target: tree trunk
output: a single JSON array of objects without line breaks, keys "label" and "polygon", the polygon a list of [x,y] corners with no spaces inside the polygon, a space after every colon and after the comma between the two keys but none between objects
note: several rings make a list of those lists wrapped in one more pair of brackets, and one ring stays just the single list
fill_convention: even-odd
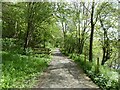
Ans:
[{"label": "tree trunk", "polygon": [[94,29],[94,25],[91,30],[90,40],[90,44],[89,55],[89,61],[93,62],[92,61],[93,55],[92,51],[93,47],[93,37]]},{"label": "tree trunk", "polygon": [[108,37],[106,28],[105,28],[103,23],[101,19],[100,18],[100,22],[102,29],[103,27],[104,35],[103,45],[104,43],[103,48],[103,56],[101,65],[104,65],[106,61],[110,58],[110,45],[108,41],[109,41],[109,38]]},{"label": "tree trunk", "polygon": [[92,62],[93,55],[92,51],[93,47],[93,40],[94,28],[93,18],[94,10],[94,3],[93,1],[92,6],[91,19],[91,28],[90,41],[89,54],[89,61]]},{"label": "tree trunk", "polygon": [[65,29],[66,25],[65,27],[63,22],[62,21],[62,26],[63,34],[63,38],[64,42],[63,46],[65,49],[65,42],[66,34]]},{"label": "tree trunk", "polygon": [[104,65],[105,61],[104,63],[105,59],[105,54],[106,50],[104,46],[103,49],[103,56],[102,60],[101,65]]},{"label": "tree trunk", "polygon": [[27,47],[28,47],[31,35],[30,36],[31,33],[32,23],[33,25],[32,20],[33,12],[32,14],[33,4],[35,3],[29,2],[28,5],[28,10],[27,15],[28,13],[27,21],[28,19],[27,24],[27,29],[26,33],[25,38],[24,50],[24,52]]},{"label": "tree trunk", "polygon": [[79,18],[78,23],[78,37],[79,35],[78,40],[78,53],[80,54],[81,49],[80,51],[81,47],[81,40],[80,35],[81,37],[80,26],[80,7],[79,10],[79,16],[78,20]]}]

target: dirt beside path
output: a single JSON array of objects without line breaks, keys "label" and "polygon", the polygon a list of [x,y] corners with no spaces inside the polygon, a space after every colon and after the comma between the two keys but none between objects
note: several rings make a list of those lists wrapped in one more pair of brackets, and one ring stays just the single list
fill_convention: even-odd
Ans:
[{"label": "dirt beside path", "polygon": [[37,88],[98,88],[98,86],[93,83],[90,79],[90,78],[86,76],[86,75],[83,71],[82,69],[78,68],[78,65],[77,67],[76,63],[73,62],[65,56],[63,56],[59,50],[60,49],[56,49],[54,52],[53,57],[53,59],[50,64],[48,68],[43,74],[40,78],[40,80],[37,86]]}]

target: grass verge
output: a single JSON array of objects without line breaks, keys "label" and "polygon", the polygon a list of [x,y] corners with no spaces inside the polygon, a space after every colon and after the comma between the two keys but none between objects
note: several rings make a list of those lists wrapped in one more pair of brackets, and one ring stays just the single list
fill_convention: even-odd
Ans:
[{"label": "grass verge", "polygon": [[1,55],[2,53],[2,76],[1,83],[2,83],[1,87],[4,88],[33,88],[31,87],[35,84],[37,76],[38,76],[42,73],[45,68],[47,68],[48,64],[49,63],[51,59],[50,55],[41,54],[37,54],[28,56],[19,54],[11,53],[12,52],[8,52],[2,51],[4,52],[0,52]]},{"label": "grass verge", "polygon": [[119,90],[119,83],[118,85],[119,81],[118,83],[119,76],[118,72],[114,71],[116,70],[111,70],[107,67],[100,65],[99,68],[99,72],[96,73],[96,66],[97,68],[96,62],[89,62],[88,60],[84,60],[85,55],[84,57],[84,55],[74,54],[76,53],[69,54],[63,51],[61,52],[66,55],[79,65],[84,71],[93,81],[95,83],[103,90]]}]

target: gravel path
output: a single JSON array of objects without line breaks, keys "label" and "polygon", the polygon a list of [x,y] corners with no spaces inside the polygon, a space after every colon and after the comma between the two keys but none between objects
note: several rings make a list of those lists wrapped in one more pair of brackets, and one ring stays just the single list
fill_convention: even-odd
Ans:
[{"label": "gravel path", "polygon": [[48,68],[43,74],[40,78],[39,85],[36,87],[43,88],[98,88],[98,86],[93,83],[90,79],[91,78],[87,77],[85,73],[83,73],[83,70],[79,68],[78,67],[77,65],[65,56],[63,56],[59,50],[60,49],[56,49],[54,52],[53,57],[53,59],[50,64]]}]

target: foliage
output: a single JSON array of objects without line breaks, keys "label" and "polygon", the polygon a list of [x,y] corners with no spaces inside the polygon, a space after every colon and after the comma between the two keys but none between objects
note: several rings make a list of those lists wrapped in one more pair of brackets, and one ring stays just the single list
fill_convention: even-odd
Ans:
[{"label": "foliage", "polygon": [[35,80],[42,72],[48,65],[48,63],[50,60],[50,56],[43,55],[41,54],[42,55],[32,56],[34,55],[28,56],[17,54],[15,54],[7,52],[4,52],[0,53],[1,54],[2,54],[3,61],[2,62],[2,71],[3,69],[2,80],[1,78],[2,82],[2,88],[22,88],[29,87],[29,88],[33,86],[31,85],[35,85],[34,84],[36,80]]},{"label": "foliage", "polygon": [[[105,2],[81,2],[61,3],[57,2],[53,3],[49,2],[18,2],[14,3],[10,2],[2,2],[2,27],[3,25],[2,34],[2,41],[3,47],[2,49],[3,53],[1,53],[3,56],[3,73],[4,73],[2,77],[3,87],[29,87],[25,84],[30,79],[32,75],[36,77],[39,72],[38,67],[41,68],[41,72],[43,70],[42,68],[46,67],[51,52],[51,48],[60,47],[62,52],[63,53],[71,58],[81,66],[85,71],[100,87],[104,89],[108,89],[113,88],[114,90],[117,86],[117,77],[114,75],[118,76],[116,72],[111,68],[119,69],[118,60],[119,60],[118,53],[118,44],[118,40],[117,33],[119,33],[117,25],[118,25],[117,20],[119,13],[119,11],[117,7],[117,3]],[[96,58],[100,58],[100,66],[96,65]],[[99,73],[96,73],[96,68],[99,67]],[[111,75],[111,77],[108,76]],[[88,60],[89,57],[89,62]],[[30,72],[30,77],[29,75]]]},{"label": "foliage", "polygon": [[4,51],[11,52],[12,50],[12,53],[16,53],[23,54],[23,48],[21,47],[22,43],[21,40],[19,40],[20,42],[17,41],[17,39],[11,38],[3,38],[2,40],[1,38],[2,44],[2,50]]},{"label": "foliage", "polygon": [[67,54],[70,56],[68,57],[72,59],[81,67],[82,67],[85,72],[86,74],[87,72],[87,74],[100,88],[104,90],[118,90],[118,77],[119,79],[118,75],[119,77],[118,73],[113,70],[112,72],[109,68],[102,66],[99,67],[100,72],[98,73],[95,72],[96,64],[95,62],[89,62],[87,59],[85,62],[85,56],[83,55],[81,55],[73,53],[74,54]]}]

